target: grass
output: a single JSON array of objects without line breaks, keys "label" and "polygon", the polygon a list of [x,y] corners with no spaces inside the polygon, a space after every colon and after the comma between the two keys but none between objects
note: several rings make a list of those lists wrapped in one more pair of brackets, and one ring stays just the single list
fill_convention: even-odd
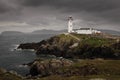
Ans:
[{"label": "grass", "polygon": [[99,60],[95,59],[97,60],[81,60],[76,63],[75,63],[74,67],[78,66],[76,67],[78,67],[82,66],[86,64],[92,64],[96,67],[97,67],[100,72],[99,74],[101,75],[105,74],[106,75],[120,75],[120,60]]},{"label": "grass", "polygon": [[[84,43],[89,44],[95,46],[99,46],[104,45],[109,46],[111,44],[116,42],[117,41],[113,39],[109,39],[101,37],[97,37],[93,35],[77,34],[71,34],[73,35],[80,39],[81,40],[83,40],[79,42],[84,44],[86,44]],[[60,43],[64,42],[68,42],[72,41],[77,42],[77,40],[72,37],[68,35],[61,34],[61,35],[56,36],[60,38],[59,39]]]},{"label": "grass", "polygon": [[0,75],[0,80],[22,80],[22,78],[17,76],[18,75],[16,75],[9,73],[3,73],[1,74]]},{"label": "grass", "polygon": [[63,41],[70,42],[70,40],[78,41],[72,37],[68,35],[61,34],[61,35],[56,36],[59,37],[60,41]]}]

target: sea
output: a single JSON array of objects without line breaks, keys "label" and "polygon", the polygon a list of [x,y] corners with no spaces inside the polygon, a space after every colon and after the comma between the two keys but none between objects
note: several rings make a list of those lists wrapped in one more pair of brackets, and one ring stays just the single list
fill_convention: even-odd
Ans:
[{"label": "sea", "polygon": [[26,64],[33,61],[36,57],[37,58],[39,57],[36,55],[34,50],[20,50],[16,48],[20,45],[18,44],[24,43],[39,42],[42,40],[47,39],[54,35],[55,34],[26,34],[20,35],[16,34],[12,35],[4,35],[0,34],[0,68],[4,68],[8,70],[9,71],[15,71],[19,74],[23,76],[24,76],[29,73],[29,68],[27,66],[23,66],[22,64]]}]

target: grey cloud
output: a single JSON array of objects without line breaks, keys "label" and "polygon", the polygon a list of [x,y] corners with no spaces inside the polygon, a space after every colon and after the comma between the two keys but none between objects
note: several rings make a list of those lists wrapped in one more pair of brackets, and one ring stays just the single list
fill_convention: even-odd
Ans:
[{"label": "grey cloud", "polygon": [[101,12],[99,11],[110,10],[116,8],[120,8],[119,4],[120,2],[119,0],[24,0],[23,3],[24,6],[32,6],[33,7],[40,6],[44,5],[53,7],[58,8],[62,8],[70,10],[78,10],[76,11],[80,10],[91,11],[89,12],[93,11],[97,11]]},{"label": "grey cloud", "polygon": [[4,5],[4,2],[1,1],[0,4],[0,13],[4,13],[10,11],[9,5],[8,7],[5,3]]},{"label": "grey cloud", "polygon": [[[98,18],[102,18],[103,20],[107,20],[113,22],[111,21],[115,22],[119,22],[120,20],[120,0],[23,0],[23,3],[22,4],[27,7],[35,7],[48,6],[52,8],[57,9],[63,11],[60,13],[69,13],[67,14],[78,13],[85,12],[90,14],[90,15],[94,15],[94,17],[96,17],[95,21],[98,20],[100,19]],[[85,18],[87,17],[83,17],[82,19],[88,20],[90,16],[86,18],[88,19]],[[84,16],[83,14],[82,16]],[[89,16],[87,15],[85,15],[87,16]]]},{"label": "grey cloud", "polygon": [[[12,27],[6,26],[5,29],[6,31],[8,27],[8,29],[12,29],[14,30],[16,29],[23,30],[23,27],[27,28],[25,29],[28,30],[45,28],[52,29],[62,29],[67,28],[67,17],[70,15],[72,15],[76,21],[75,23],[75,27],[77,26],[88,27],[91,25],[96,27],[97,28],[105,28],[119,30],[120,32],[120,27],[119,29],[120,23],[119,24],[120,20],[120,0],[0,0],[0,22],[14,22],[19,24],[20,23],[26,23],[29,25],[23,26],[14,26],[14,28]],[[1,27],[0,25],[0,29],[4,30],[4,27]]]}]

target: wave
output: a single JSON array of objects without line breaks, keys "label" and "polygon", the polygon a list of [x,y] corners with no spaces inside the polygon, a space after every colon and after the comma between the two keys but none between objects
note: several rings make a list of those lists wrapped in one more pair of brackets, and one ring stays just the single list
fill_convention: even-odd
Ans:
[{"label": "wave", "polygon": [[29,51],[34,52],[36,50],[32,49],[21,49],[19,50],[25,51]]},{"label": "wave", "polygon": [[27,65],[17,65],[17,67],[22,68],[27,68],[29,66]]},{"label": "wave", "polygon": [[10,51],[20,51],[22,49],[18,49],[19,44],[14,44],[13,43],[12,48],[10,48]]}]

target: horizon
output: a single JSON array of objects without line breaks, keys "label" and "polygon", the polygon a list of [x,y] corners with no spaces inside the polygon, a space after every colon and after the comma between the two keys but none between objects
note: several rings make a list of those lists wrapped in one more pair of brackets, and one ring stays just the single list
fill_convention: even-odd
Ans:
[{"label": "horizon", "polygon": [[[63,31],[66,30],[67,31],[67,29],[55,30],[54,29],[41,29],[41,30],[34,30],[29,32],[22,32],[22,31],[13,31],[13,30],[9,31],[6,30],[6,31],[2,31],[2,32],[0,32],[1,35],[3,32],[21,32],[21,33],[25,33],[26,34],[28,33],[29,34],[29,33],[32,33],[36,31],[48,30],[49,31],[53,30],[53,31]],[[116,30],[111,30],[111,29],[96,29],[96,30],[108,30],[108,31],[115,31],[115,32],[120,32]],[[94,28],[95,29],[95,28]]]}]

